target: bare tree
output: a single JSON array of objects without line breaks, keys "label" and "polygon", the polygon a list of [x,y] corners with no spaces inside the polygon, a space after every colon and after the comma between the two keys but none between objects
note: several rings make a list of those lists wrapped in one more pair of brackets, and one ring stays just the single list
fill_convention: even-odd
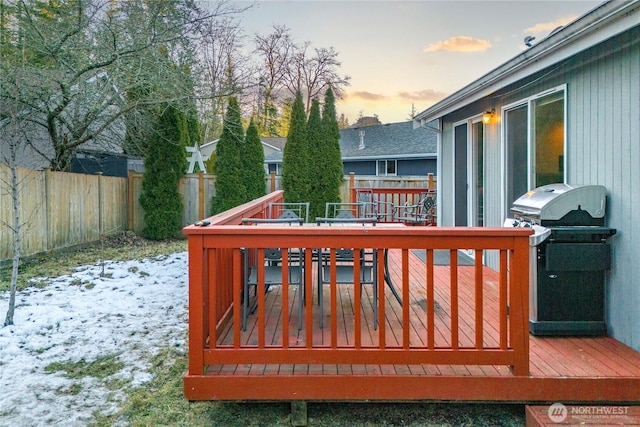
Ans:
[{"label": "bare tree", "polygon": [[258,123],[260,130],[267,136],[277,136],[278,121],[276,105],[280,98],[280,90],[285,87],[285,80],[288,75],[293,58],[295,47],[287,27],[283,26],[274,26],[271,34],[265,36],[255,35],[256,52],[260,56],[258,103],[257,114],[259,118]]},{"label": "bare tree", "polygon": [[[20,211],[19,184],[17,164],[17,158],[18,144],[13,141],[8,141],[3,150],[2,160],[7,164],[7,168],[0,168],[0,193],[7,191],[9,193],[12,204],[12,223],[8,223],[0,219],[0,228],[6,228],[11,232],[12,262],[8,310],[5,317],[4,326],[14,325],[14,317],[19,263],[20,265],[21,253],[20,249],[21,241],[21,228],[24,226],[21,224]],[[8,169],[8,174],[3,172]]]},{"label": "bare tree", "polygon": [[[185,99],[193,97],[192,85],[183,78],[184,68],[168,66],[166,64],[189,64],[193,61],[196,42],[217,19],[233,14],[238,10],[232,1],[226,0],[207,3],[209,10],[200,9],[192,0],[135,0],[124,2],[105,0],[60,0],[53,6],[31,0],[6,0],[10,12],[8,28],[14,29],[15,37],[10,37],[5,78],[0,79],[0,95],[18,106],[17,120],[28,124],[32,132],[40,135],[34,142],[35,150],[56,170],[67,170],[75,150],[82,147],[118,150],[124,137],[124,114],[164,103],[186,104]],[[25,83],[16,90],[15,71],[10,68],[23,56],[27,58]],[[129,90],[136,90],[139,96],[129,99],[126,95]]]},{"label": "bare tree", "polygon": [[340,99],[344,87],[349,85],[350,76],[342,76],[339,72],[341,64],[338,60],[338,54],[333,47],[311,49],[311,42],[306,42],[301,45],[296,44],[292,38],[288,28],[284,26],[275,26],[272,33],[266,36],[256,35],[255,39],[256,47],[255,51],[259,56],[258,62],[260,66],[259,80],[261,103],[260,115],[262,128],[267,127],[269,122],[270,107],[277,107],[281,109],[285,99],[293,100],[298,90],[303,95],[305,110],[308,114],[313,98],[321,98],[328,88],[332,88],[336,97]]},{"label": "bare tree", "polygon": [[[20,126],[20,122],[12,119],[18,114],[14,106],[5,102],[1,97],[0,102],[0,133],[2,137],[2,143],[0,147],[0,197],[7,194],[11,202],[11,217],[9,221],[4,221],[0,215],[0,229],[8,229],[11,236],[12,264],[11,272],[8,309],[4,321],[4,326],[13,325],[19,268],[21,257],[21,239],[23,231],[29,224],[24,222],[21,216],[20,195],[22,182],[19,176],[18,164],[29,143]],[[16,75],[17,83],[22,81],[21,75]],[[4,59],[1,53],[0,58]]]},{"label": "bare tree", "polygon": [[[204,140],[208,141],[220,135],[225,111],[229,96],[237,96],[251,88],[253,72],[247,56],[240,53],[243,46],[243,37],[241,29],[235,20],[226,18],[218,22],[210,22],[203,31],[203,35],[198,42],[198,53],[199,61],[194,62],[195,75],[200,76],[196,93],[200,94],[198,103],[204,126]],[[235,73],[229,73],[230,68]]]},{"label": "bare tree", "polygon": [[308,113],[311,103],[314,98],[320,98],[328,88],[331,88],[337,98],[341,98],[343,87],[349,85],[350,76],[340,76],[339,71],[340,63],[337,58],[338,54],[333,47],[329,48],[319,48],[313,49],[313,54],[309,54],[310,42],[305,42],[301,47],[297,48],[292,63],[285,80],[285,84],[289,92],[294,96],[297,89],[304,93],[306,113]]}]

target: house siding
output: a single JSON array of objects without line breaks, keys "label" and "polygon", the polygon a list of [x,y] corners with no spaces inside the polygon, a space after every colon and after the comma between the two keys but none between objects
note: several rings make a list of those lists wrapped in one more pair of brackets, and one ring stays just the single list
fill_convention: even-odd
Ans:
[{"label": "house siding", "polygon": [[640,226],[638,220],[640,213],[640,175],[638,171],[640,163],[640,26],[636,28],[599,46],[592,51],[592,63],[576,72],[571,79],[572,94],[569,115],[572,119],[568,131],[568,181],[574,183],[599,184],[607,187],[607,216],[606,225],[618,229],[612,243],[614,265],[608,276],[606,289],[607,313],[607,324],[611,335],[640,351],[640,257]]},{"label": "house siding", "polygon": [[357,175],[376,175],[376,161],[343,161],[343,170],[345,175],[348,175],[350,173],[354,173]]},{"label": "house siding", "polygon": [[436,174],[437,165],[437,161],[434,159],[414,159],[410,160],[398,160],[397,165],[397,175],[402,176],[417,176],[428,175],[429,173]]},{"label": "house siding", "polygon": [[[435,175],[437,170],[437,159],[411,159],[409,160],[397,160],[397,165],[396,176],[426,176],[431,173]],[[354,173],[357,175],[377,175],[377,164],[375,160],[370,161],[344,161],[343,166],[344,174]],[[394,160],[390,158],[389,160]]]},{"label": "house siding", "polygon": [[[497,113],[493,124],[485,126],[485,217],[487,226],[501,226],[506,208],[502,199],[502,135],[500,111],[502,107],[561,85],[566,85],[566,160],[565,181],[571,184],[598,184],[607,187],[607,212],[606,225],[618,231],[611,241],[613,253],[611,270],[607,273],[606,292],[606,317],[610,335],[635,349],[640,350],[640,261],[640,220],[640,107],[640,26],[621,34],[490,95],[490,96],[456,111],[443,118],[440,152],[441,166],[439,183],[442,194],[453,194],[453,125],[494,107]],[[453,225],[454,213],[453,201],[441,203],[441,225]],[[497,254],[489,253],[485,258],[487,265],[497,267]]]}]

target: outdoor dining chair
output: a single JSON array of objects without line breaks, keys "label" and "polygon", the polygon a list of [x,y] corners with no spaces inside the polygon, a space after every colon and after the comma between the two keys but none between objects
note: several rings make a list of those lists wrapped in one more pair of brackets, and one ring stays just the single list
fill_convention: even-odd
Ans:
[{"label": "outdoor dining chair", "polygon": [[[378,222],[376,217],[367,215],[367,207],[365,203],[358,202],[354,203],[346,202],[327,202],[325,205],[325,216],[316,218],[316,222],[333,219],[339,220],[343,220],[343,222],[347,222],[350,220],[354,220],[351,222]],[[333,222],[341,222],[339,221],[330,221]]]},{"label": "outdoor dining chair", "polygon": [[[348,248],[336,248],[335,253],[336,264],[335,268],[336,284],[354,285],[356,282],[355,263],[359,263],[360,276],[359,281],[361,289],[366,285],[372,285],[374,322],[374,328],[377,329],[377,309],[378,301],[377,278],[377,250],[371,250]],[[324,320],[323,297],[324,285],[331,284],[331,249],[320,249],[318,256],[318,282],[319,320],[320,325],[322,329]],[[358,218],[344,214],[329,218],[317,218],[316,221],[319,226],[328,226],[342,224],[376,224],[376,218]]]},{"label": "outdoor dining chair", "polygon": [[[303,260],[301,249],[288,249],[285,267],[281,248],[264,248],[263,253],[263,260],[259,259],[259,253],[257,249],[253,249],[250,254],[245,248],[244,265],[245,279],[243,289],[242,330],[246,330],[247,320],[249,313],[253,313],[257,307],[257,293],[259,281],[258,272],[259,272],[258,263],[261,263],[264,273],[264,279],[265,293],[269,291],[270,286],[283,285],[283,271],[286,267],[287,286],[296,286],[298,290],[298,328],[302,328],[303,307],[304,303]],[[262,224],[283,224],[288,225],[301,224],[308,221],[309,203],[297,203],[293,204],[279,203],[271,203],[268,210],[270,218],[246,218],[242,220],[243,224],[252,224],[258,226]],[[254,303],[249,308],[250,288],[254,288],[254,296],[256,296]]]},{"label": "outdoor dining chair", "polygon": [[395,205],[393,203],[380,200],[379,195],[375,194],[371,188],[356,188],[356,203],[362,204],[362,212],[359,216],[370,217],[375,217],[378,222],[394,222]]},{"label": "outdoor dining chair", "polygon": [[413,225],[437,225],[437,205],[436,190],[428,190],[420,194],[418,204],[406,204],[403,206],[396,207],[395,218],[396,221],[402,222]]},{"label": "outdoor dining chair", "polygon": [[309,212],[310,202],[280,202],[278,203],[270,203],[268,207],[268,218],[286,218],[301,219],[305,223],[309,222]]}]

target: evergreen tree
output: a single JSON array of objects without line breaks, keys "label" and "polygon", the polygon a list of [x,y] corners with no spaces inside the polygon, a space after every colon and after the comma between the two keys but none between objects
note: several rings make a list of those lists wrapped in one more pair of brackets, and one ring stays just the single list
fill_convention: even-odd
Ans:
[{"label": "evergreen tree", "polygon": [[258,127],[252,118],[247,129],[245,140],[245,145],[242,158],[243,162],[243,175],[248,201],[264,196],[266,192],[265,187],[264,153],[258,132]]},{"label": "evergreen tree", "polygon": [[311,161],[308,168],[310,180],[310,194],[309,198],[310,206],[310,217],[312,218],[324,216],[325,207],[324,198],[322,192],[322,184],[324,172],[322,162],[319,157],[322,156],[323,133],[319,102],[317,99],[313,99],[310,110],[307,125],[309,156],[314,161]]},{"label": "evergreen tree", "polygon": [[222,134],[216,147],[216,194],[212,201],[212,213],[216,214],[227,210],[244,203],[246,199],[246,191],[245,186],[241,178],[242,172],[241,152],[244,142],[244,135],[242,127],[240,108],[237,100],[234,96],[229,98],[227,113],[224,120]]},{"label": "evergreen tree", "polygon": [[318,180],[318,188],[317,192],[320,196],[318,202],[323,206],[328,202],[340,202],[340,189],[344,179],[344,173],[339,142],[340,136],[338,124],[336,117],[335,98],[332,90],[330,87],[325,94],[322,116],[322,133],[321,144],[316,154],[314,154],[314,163],[317,164],[322,172],[322,180]]},{"label": "evergreen tree", "polygon": [[290,125],[291,121],[292,99],[286,98],[282,103],[280,119],[278,127],[278,136],[284,136],[288,135]]},{"label": "evergreen tree", "polygon": [[[195,143],[202,144],[201,129],[200,121],[199,120],[197,111],[194,106],[193,108],[188,108],[185,114],[187,123],[187,127],[188,137],[187,145],[193,147]],[[196,173],[200,171],[200,166],[196,161],[193,173]]]},{"label": "evergreen tree", "polygon": [[283,154],[283,168],[282,179],[284,194],[285,202],[305,202],[309,201],[310,186],[309,171],[309,158],[307,136],[307,127],[305,109],[300,91],[298,91],[292,106],[290,125],[286,143]]},{"label": "evergreen tree", "polygon": [[217,156],[216,151],[212,152],[209,158],[209,159],[204,162],[207,173],[210,174],[217,175],[216,166],[217,160]]},{"label": "evergreen tree", "polygon": [[140,201],[145,213],[145,221],[146,225],[143,231],[144,236],[151,239],[158,240],[175,237],[179,235],[181,228],[181,219],[183,207],[183,201],[178,189],[178,182],[184,175],[186,167],[185,145],[188,140],[187,118],[176,107],[168,105],[158,114],[157,134],[153,141],[146,144],[145,165]]}]

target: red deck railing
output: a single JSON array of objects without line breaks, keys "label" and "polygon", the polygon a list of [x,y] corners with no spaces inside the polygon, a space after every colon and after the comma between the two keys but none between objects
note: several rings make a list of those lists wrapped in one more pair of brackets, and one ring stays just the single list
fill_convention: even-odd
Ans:
[{"label": "red deck railing", "polygon": [[351,174],[349,178],[349,195],[351,203],[358,202],[358,191],[370,191],[374,196],[379,205],[379,222],[393,221],[394,214],[392,206],[396,206],[417,205],[420,201],[420,196],[428,190],[434,194],[436,191],[436,183],[432,174],[428,175],[427,189],[419,187],[413,188],[379,187],[356,187],[355,179],[355,175]]},{"label": "red deck railing", "polygon": [[[189,378],[199,378],[208,373],[208,366],[233,364],[402,364],[505,365],[511,367],[515,376],[529,375],[529,347],[528,326],[529,230],[514,228],[475,228],[366,226],[324,227],[311,226],[297,227],[285,226],[253,227],[240,225],[242,217],[261,217],[270,202],[281,202],[283,193],[279,191],[208,219],[212,224],[204,227],[190,226],[183,229],[188,238],[189,264],[189,365],[185,380],[185,392],[188,398],[201,398],[202,394],[189,396]],[[304,248],[305,265],[313,266],[313,248],[324,248],[333,255],[338,247],[373,248],[377,251],[378,295],[386,294],[384,251],[394,251],[401,259],[394,271],[394,283],[402,298],[402,317],[390,328],[386,321],[388,300],[378,298],[378,328],[372,332],[364,313],[367,299],[362,304],[359,283],[353,286],[353,319],[338,320],[334,263],[327,295],[330,320],[320,334],[314,298],[315,273],[313,268],[305,268],[305,302],[301,340],[290,342],[290,336],[300,319],[294,319],[296,310],[290,309],[290,288],[284,285],[279,294],[282,313],[277,326],[267,320],[264,279],[259,280],[257,318],[253,331],[242,331],[243,248],[256,248],[260,259],[263,248],[280,247],[285,255],[288,248]],[[449,336],[436,335],[436,323],[441,321],[434,299],[434,251],[438,249],[448,250],[451,258],[448,292],[450,297],[447,317]],[[487,284],[483,278],[482,253],[488,250],[499,252],[499,280],[498,299],[485,298],[483,290]],[[423,330],[416,330],[409,318],[416,315],[410,306],[410,284],[415,273],[424,277],[426,301]],[[473,271],[475,286],[472,294],[458,295],[459,268],[456,262],[459,248],[475,252]],[[410,251],[425,251],[425,268],[421,271],[411,271],[409,264]],[[483,312],[494,309],[498,314],[496,324],[488,324]],[[459,307],[462,302],[471,306],[472,317]],[[339,321],[341,331],[348,330],[346,340],[338,330]],[[287,269],[282,269],[285,283]]]}]

